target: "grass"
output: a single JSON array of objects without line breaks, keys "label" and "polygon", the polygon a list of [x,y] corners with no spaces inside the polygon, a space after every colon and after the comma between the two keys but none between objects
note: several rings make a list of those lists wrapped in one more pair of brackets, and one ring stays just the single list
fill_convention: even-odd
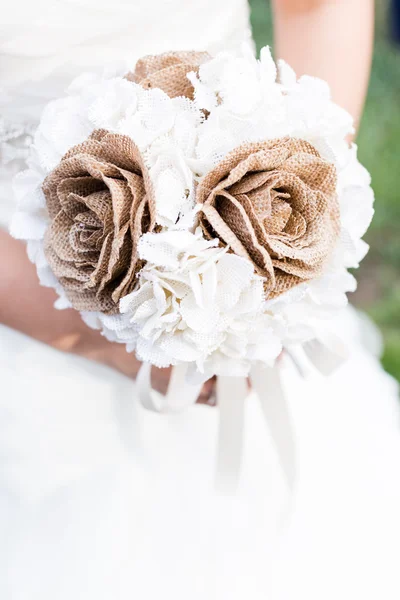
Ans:
[{"label": "grass", "polygon": [[[400,47],[396,48],[388,39],[387,26],[389,20],[387,14],[387,0],[381,0],[378,5],[377,32],[371,80],[364,114],[358,138],[359,158],[371,173],[376,197],[375,218],[366,238],[372,249],[357,274],[359,285],[358,291],[353,297],[354,303],[370,314],[382,330],[385,343],[385,350],[382,360],[385,368],[400,381],[400,117]],[[272,20],[267,0],[250,0],[253,33],[258,49],[264,45],[272,42]]]}]

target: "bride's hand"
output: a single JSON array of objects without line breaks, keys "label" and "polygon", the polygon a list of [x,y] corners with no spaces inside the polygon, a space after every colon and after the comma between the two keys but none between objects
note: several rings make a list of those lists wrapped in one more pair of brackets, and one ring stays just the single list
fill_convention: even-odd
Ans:
[{"label": "bride's hand", "polygon": [[[84,324],[79,314],[74,310],[58,310],[53,307],[57,296],[53,290],[39,285],[35,268],[28,259],[24,244],[11,238],[8,234],[0,229],[0,323],[12,328],[64,352],[70,352],[101,363],[121,372],[128,377],[135,378],[140,368],[140,363],[133,355],[126,352],[124,345],[109,342],[97,331],[92,330]],[[163,394],[167,391],[170,374],[169,369],[153,369],[152,379],[154,388]],[[204,386],[199,398],[199,402],[208,402],[213,389],[213,381]]]}]

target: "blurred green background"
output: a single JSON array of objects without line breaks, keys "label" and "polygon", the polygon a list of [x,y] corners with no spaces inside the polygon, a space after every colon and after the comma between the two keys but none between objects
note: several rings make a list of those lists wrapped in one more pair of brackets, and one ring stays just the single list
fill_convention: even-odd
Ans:
[{"label": "blurred green background", "polygon": [[[372,74],[365,111],[357,142],[359,146],[359,158],[371,173],[376,197],[374,221],[365,239],[371,246],[370,252],[356,275],[359,283],[357,293],[352,295],[351,301],[368,313],[380,327],[384,335],[385,347],[383,362],[386,369],[400,380],[400,114],[400,46],[396,47],[389,37],[389,27],[388,0],[378,0],[377,5],[377,17],[376,38]],[[263,46],[273,41],[272,19],[268,0],[250,0],[253,31],[258,50]]]}]

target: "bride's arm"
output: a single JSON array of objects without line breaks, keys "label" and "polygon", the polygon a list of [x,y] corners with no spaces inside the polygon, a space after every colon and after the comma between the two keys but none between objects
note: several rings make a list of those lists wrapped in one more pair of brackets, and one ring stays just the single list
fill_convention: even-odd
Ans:
[{"label": "bride's arm", "polygon": [[35,268],[29,261],[24,244],[12,238],[4,231],[0,230],[0,323],[24,333],[40,341],[60,350],[75,353],[117,368],[129,376],[134,376],[138,369],[138,364],[131,355],[127,355],[123,346],[111,344],[96,331],[90,329],[85,325],[77,312],[73,310],[57,310],[53,307],[57,296],[53,290],[39,285]]},{"label": "bride's arm", "polygon": [[[70,309],[61,311],[54,308],[56,293],[51,289],[40,286],[35,268],[29,261],[24,244],[12,238],[0,228],[0,323],[19,331],[59,350],[76,354],[107,365],[130,377],[135,377],[140,367],[139,363],[132,354],[127,353],[124,345],[109,342],[96,331],[89,328],[85,325],[77,311]],[[152,375],[154,387],[164,393],[168,387],[169,377],[169,369],[154,369]],[[208,402],[214,383],[208,382],[203,388],[198,400],[200,402]]]},{"label": "bride's arm", "polygon": [[361,116],[368,83],[372,55],[374,20],[374,0],[273,0],[275,43],[275,52],[278,57],[284,59],[294,68],[298,75],[306,74],[320,77],[329,82],[334,100],[349,111],[355,119],[357,127]]}]

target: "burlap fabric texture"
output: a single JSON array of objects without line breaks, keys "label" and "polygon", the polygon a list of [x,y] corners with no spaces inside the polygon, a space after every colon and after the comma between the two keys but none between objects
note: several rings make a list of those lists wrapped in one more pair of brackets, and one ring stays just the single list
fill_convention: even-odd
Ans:
[{"label": "burlap fabric texture", "polygon": [[317,277],[321,272],[337,241],[340,230],[339,206],[336,191],[337,176],[335,167],[321,157],[316,149],[306,141],[293,138],[282,138],[270,141],[242,145],[229,154],[210,172],[202,179],[197,189],[197,201],[201,204],[200,223],[207,239],[216,237],[238,255],[250,260],[259,274],[265,278],[265,290],[269,298],[279,295],[300,283]]},{"label": "burlap fabric texture", "polygon": [[136,280],[136,274],[142,265],[136,250],[140,235],[155,230],[155,201],[149,176],[138,149],[129,137],[98,129],[84,142],[72,148],[44,181],[43,187],[51,223],[45,237],[45,253],[52,270],[64,288],[72,306],[78,310],[112,313],[117,312],[119,298],[133,290]]},{"label": "burlap fabric texture", "polygon": [[146,89],[151,88],[158,88],[162,90],[171,98],[182,96],[192,99],[194,91],[192,85],[188,79],[187,74],[193,71],[198,72],[199,66],[212,57],[206,52],[185,51],[181,52],[171,52],[158,55],[149,55],[138,60],[134,71],[127,74],[125,78],[139,84]]}]

